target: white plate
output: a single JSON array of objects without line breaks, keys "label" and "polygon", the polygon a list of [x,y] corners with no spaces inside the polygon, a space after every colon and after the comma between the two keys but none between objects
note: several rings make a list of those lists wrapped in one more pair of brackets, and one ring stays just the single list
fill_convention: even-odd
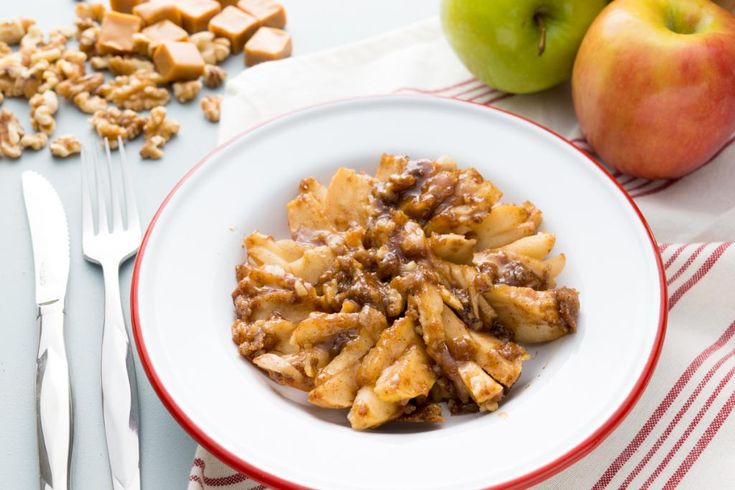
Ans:
[{"label": "white plate", "polygon": [[[601,167],[560,137],[522,118],[481,106],[424,96],[388,96],[359,99],[316,107],[280,118],[248,131],[212,152],[181,180],[162,205],[147,232],[136,263],[132,294],[134,333],[142,362],[156,391],[177,420],[199,442],[230,465],[266,483],[282,487],[306,486],[323,489],[430,488],[469,488],[532,484],[560,470],[596,446],[631,409],[653,370],[665,331],[665,287],[659,255],[647,226],[630,199]],[[473,166],[504,190],[506,202],[530,200],[544,212],[544,228],[558,235],[555,251],[567,253],[567,266],[558,282],[581,291],[579,332],[548,345],[529,348],[535,358],[524,366],[523,375],[497,414],[456,416],[434,429],[394,424],[373,432],[351,431],[342,412],[307,406],[302,399],[278,387],[238,355],[229,333],[234,314],[230,294],[235,285],[234,266],[243,260],[242,237],[254,230],[287,237],[285,205],[296,193],[300,178],[313,175],[325,182],[340,165],[374,172],[381,152],[405,153],[416,158],[450,154],[463,166]]]}]

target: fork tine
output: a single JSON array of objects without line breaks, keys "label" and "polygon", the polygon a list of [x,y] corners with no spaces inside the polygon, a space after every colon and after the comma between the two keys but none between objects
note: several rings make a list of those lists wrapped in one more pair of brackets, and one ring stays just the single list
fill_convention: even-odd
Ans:
[{"label": "fork tine", "polygon": [[89,175],[90,171],[90,157],[88,147],[83,147],[81,156],[82,196],[82,214],[83,240],[88,240],[91,236],[95,234],[94,225],[91,196],[92,192]]},{"label": "fork tine", "polygon": [[117,181],[112,166],[112,156],[111,156],[109,140],[105,137],[104,142],[106,161],[105,166],[109,181],[110,197],[112,213],[112,231],[123,230],[123,225],[122,214]]},{"label": "fork tine", "polygon": [[98,234],[106,234],[110,232],[108,225],[107,212],[105,200],[105,193],[103,188],[104,184],[102,178],[102,169],[100,169],[99,159],[99,152],[95,145],[93,155],[93,164],[95,179],[97,199],[98,219]]},{"label": "fork tine", "polygon": [[118,135],[118,145],[121,162],[121,166],[123,182],[123,192],[125,200],[127,224],[128,229],[140,232],[140,226],[138,212],[134,193],[131,182],[124,144],[122,138]]}]

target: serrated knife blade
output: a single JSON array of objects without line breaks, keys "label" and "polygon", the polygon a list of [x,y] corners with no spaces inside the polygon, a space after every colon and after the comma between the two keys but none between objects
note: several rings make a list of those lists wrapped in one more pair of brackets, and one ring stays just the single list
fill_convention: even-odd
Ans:
[{"label": "serrated knife blade", "polygon": [[33,171],[25,171],[22,176],[22,185],[25,204],[31,234],[34,259],[35,291],[37,304],[42,305],[64,299],[69,273],[70,261],[68,224],[65,212],[58,194],[46,178]]}]

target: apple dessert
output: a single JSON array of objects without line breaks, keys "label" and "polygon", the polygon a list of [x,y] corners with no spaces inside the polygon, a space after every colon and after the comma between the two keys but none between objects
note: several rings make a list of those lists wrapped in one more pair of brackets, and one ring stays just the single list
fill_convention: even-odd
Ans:
[{"label": "apple dessert", "polygon": [[563,253],[547,259],[555,242],[554,235],[539,231],[543,213],[528,202],[519,205],[500,203],[501,191],[472,168],[460,169],[451,159],[413,160],[401,155],[382,155],[375,177],[341,167],[326,188],[312,177],[301,181],[298,196],[286,206],[291,238],[280,240],[255,232],[244,239],[248,259],[235,269],[238,283],[233,295],[236,316],[231,333],[240,353],[278,383],[308,392],[308,401],[324,408],[349,409],[348,419],[354,430],[370,429],[392,420],[419,422],[443,422],[442,402],[452,414],[494,410],[517,380],[529,355],[521,344],[547,342],[575,331],[579,304],[577,290],[556,286],[555,279],[566,263]]}]

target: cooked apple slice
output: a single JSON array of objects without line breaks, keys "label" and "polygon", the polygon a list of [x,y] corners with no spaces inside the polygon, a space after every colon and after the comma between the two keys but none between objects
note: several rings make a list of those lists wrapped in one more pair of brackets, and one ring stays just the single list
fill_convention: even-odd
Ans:
[{"label": "cooked apple slice", "polygon": [[382,371],[396,361],[409,346],[415,343],[418,339],[413,320],[409,317],[402,317],[394,322],[392,326],[384,330],[380,335],[376,344],[365,356],[362,360],[357,374],[360,385],[369,385],[375,383]]},{"label": "cooked apple slice", "polygon": [[555,243],[555,235],[548,233],[540,232],[533,235],[521,238],[502,247],[499,250],[512,253],[518,255],[523,255],[533,259],[542,260],[551,252]]},{"label": "cooked apple slice", "polygon": [[477,239],[476,250],[483,250],[501,247],[535,233],[542,220],[542,212],[528,202],[520,206],[509,204],[496,204],[482,221],[473,226],[472,230],[475,234]]},{"label": "cooked apple slice", "polygon": [[485,333],[470,331],[469,333],[475,345],[473,358],[477,364],[481,367],[496,380],[507,387],[511,387],[517,380],[521,374],[523,361],[528,360],[528,355],[524,348],[519,345],[512,342],[505,342]]},{"label": "cooked apple slice", "polygon": [[356,379],[356,372],[359,364],[356,362],[350,366],[331,377],[311,390],[308,395],[309,402],[325,408],[346,408],[351,407],[355,398],[358,389],[358,385]]},{"label": "cooked apple slice", "polygon": [[482,410],[487,411],[493,411],[497,409],[498,405],[498,401],[502,398],[503,392],[503,387],[490,376],[477,364],[471,361],[467,361],[460,364],[458,368],[459,374],[462,380],[469,391],[473,399]]},{"label": "cooked apple slice", "polygon": [[427,396],[437,377],[429,364],[429,360],[421,345],[413,345],[394,363],[383,371],[375,384],[374,391],[378,397],[387,402],[397,402],[406,401],[419,396]]},{"label": "cooked apple slice", "polygon": [[524,287],[515,287],[504,285],[495,285],[483,294],[498,314],[498,319],[503,326],[513,331],[516,341],[530,343],[548,342],[576,330],[576,319],[579,306],[578,294],[576,290],[565,288],[551,290],[539,291]]},{"label": "cooked apple slice", "polygon": [[311,231],[318,230],[322,230],[326,231],[333,230],[332,222],[326,217],[325,208],[326,188],[314,178],[307,178],[302,180],[299,186],[299,195],[287,204],[287,214],[289,227],[292,237],[298,241],[308,241],[302,239],[304,234],[308,235]]},{"label": "cooked apple slice", "polygon": [[353,429],[359,430],[363,430],[376,427],[401,415],[402,411],[402,406],[398,403],[388,402],[381,400],[370,386],[364,386],[359,389],[349,413],[348,418]]},{"label": "cooked apple slice", "polygon": [[372,185],[373,178],[367,175],[358,173],[351,169],[340,168],[333,177],[328,187],[324,203],[325,216],[337,230],[344,230],[356,224],[365,225],[368,217],[371,213]]},{"label": "cooked apple slice", "polygon": [[297,326],[292,335],[291,341],[297,345],[314,345],[318,343],[323,342],[340,333],[352,330],[356,333],[359,326],[359,313],[311,313],[308,317],[300,322]]}]

